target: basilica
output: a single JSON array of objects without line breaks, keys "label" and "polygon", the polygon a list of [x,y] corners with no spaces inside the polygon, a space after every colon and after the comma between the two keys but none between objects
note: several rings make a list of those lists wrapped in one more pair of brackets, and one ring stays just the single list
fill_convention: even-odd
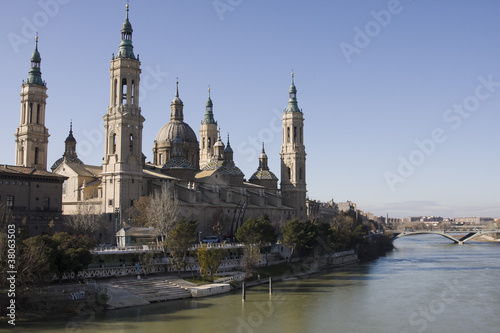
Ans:
[{"label": "basilica", "polygon": [[[247,179],[235,162],[229,136],[222,139],[209,90],[204,114],[200,114],[201,124],[197,135],[191,126],[184,121],[184,106],[177,81],[170,108],[170,121],[160,128],[154,142],[145,144],[153,151],[153,162],[146,162],[142,141],[143,125],[149,110],[141,110],[139,97],[141,64],[134,52],[132,40],[133,29],[129,17],[129,9],[127,4],[126,17],[121,28],[121,40],[118,51],[112,58],[110,69],[110,92],[109,105],[103,117],[105,129],[102,165],[88,165],[77,157],[77,141],[73,134],[71,123],[63,155],[51,165],[52,174],[62,177],[62,211],[64,215],[74,214],[81,203],[93,204],[99,212],[105,214],[105,221],[113,226],[117,218],[121,226],[130,223],[130,209],[141,196],[149,195],[165,186],[179,201],[180,215],[198,220],[200,231],[208,235],[213,225],[218,223],[226,226],[227,232],[234,231],[244,220],[266,214],[276,223],[294,218],[305,220],[312,211],[306,200],[306,155],[304,143],[304,117],[297,101],[297,91],[292,73],[288,104],[282,113],[282,142],[280,155],[281,165],[280,180],[269,168],[264,143],[254,173]],[[47,160],[48,130],[45,126],[46,83],[42,80],[40,66],[41,60],[37,44],[32,56],[28,79],[22,84],[21,103],[21,121],[16,133],[16,166],[46,170]]]}]

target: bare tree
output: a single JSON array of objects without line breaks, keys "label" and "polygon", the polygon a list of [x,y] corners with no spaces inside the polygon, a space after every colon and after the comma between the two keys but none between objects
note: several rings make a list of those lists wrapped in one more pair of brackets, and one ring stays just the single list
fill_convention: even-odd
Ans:
[{"label": "bare tree", "polygon": [[161,190],[154,193],[151,197],[146,215],[150,226],[155,228],[156,234],[161,237],[162,241],[165,241],[168,232],[175,226],[180,212],[179,203],[177,199],[167,186],[163,183]]},{"label": "bare tree", "polygon": [[131,218],[131,224],[135,227],[146,227],[150,224],[147,218],[147,213],[150,206],[150,202],[151,198],[150,196],[142,196],[137,200],[135,200],[133,205],[128,209],[128,213]]},{"label": "bare tree", "polygon": [[93,236],[98,236],[97,233],[102,227],[104,216],[101,212],[100,208],[95,202],[91,201],[86,201],[78,204],[76,214],[70,216],[68,220],[68,224],[71,229],[75,232],[81,234],[85,234]]}]

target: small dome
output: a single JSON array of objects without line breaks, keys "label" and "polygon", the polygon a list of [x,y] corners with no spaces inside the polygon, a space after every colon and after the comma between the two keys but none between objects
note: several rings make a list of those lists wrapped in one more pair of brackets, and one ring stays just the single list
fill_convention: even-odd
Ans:
[{"label": "small dome", "polygon": [[214,145],[214,147],[224,147],[224,145],[222,141],[218,140]]},{"label": "small dome", "polygon": [[41,58],[40,53],[39,54],[37,47],[33,52],[31,57],[31,61],[34,62],[41,62]]},{"label": "small dome", "polygon": [[71,142],[76,142],[76,140],[71,132],[66,139],[65,141],[66,143]]},{"label": "small dome", "polygon": [[180,139],[184,142],[189,142],[199,144],[195,133],[189,125],[181,121],[175,120],[166,124],[161,128],[156,137],[156,141],[159,143],[166,141],[174,141],[178,135]]},{"label": "small dome", "polygon": [[171,103],[172,106],[172,104],[177,105],[183,105],[183,103],[181,99],[177,96],[175,96]]},{"label": "small dome", "polygon": [[121,31],[124,32],[133,32],[133,30],[130,22],[127,18],[122,25]]},{"label": "small dome", "polygon": [[224,153],[233,153],[233,151],[230,145],[227,145],[225,149],[224,148]]}]

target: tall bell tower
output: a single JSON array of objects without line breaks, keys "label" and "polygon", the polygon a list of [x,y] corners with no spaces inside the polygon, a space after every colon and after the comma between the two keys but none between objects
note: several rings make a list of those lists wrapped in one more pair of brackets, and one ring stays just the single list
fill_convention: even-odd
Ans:
[{"label": "tall bell tower", "polygon": [[45,113],[47,94],[47,90],[46,83],[42,80],[40,67],[41,59],[38,49],[38,37],[37,35],[35,49],[31,57],[31,66],[27,80],[22,84],[21,101],[21,111],[20,124],[15,134],[16,138],[16,150],[15,165],[29,167],[46,170],[47,166],[47,161],[48,139],[49,135],[48,130],[45,126]]},{"label": "tall bell tower", "polygon": [[283,111],[282,120],[283,138],[280,155],[281,161],[281,188],[283,204],[290,207],[294,208],[296,215],[291,217],[303,220],[307,217],[306,206],[306,154],[303,139],[303,124],[304,120],[302,110],[299,109],[296,96],[297,90],[294,84],[294,75],[292,72],[292,81],[289,90],[289,99],[287,108]]},{"label": "tall bell tower", "polygon": [[201,124],[200,135],[200,161],[199,163],[201,168],[209,162],[214,152],[213,146],[217,141],[218,130],[217,129],[217,123],[214,118],[213,111],[213,103],[210,97],[210,87],[208,90],[208,98],[206,102],[206,111],[203,120]]},{"label": "tall bell tower", "polygon": [[132,41],[132,26],[129,20],[129,7],[127,3],[126,10],[126,18],[121,29],[121,41],[117,55],[112,57],[110,72],[110,102],[107,112],[103,117],[105,129],[105,138],[102,179],[103,187],[103,212],[108,213],[119,212],[123,220],[128,209],[142,194],[142,133],[144,118],[141,114],[139,102],[140,60],[134,55]]}]

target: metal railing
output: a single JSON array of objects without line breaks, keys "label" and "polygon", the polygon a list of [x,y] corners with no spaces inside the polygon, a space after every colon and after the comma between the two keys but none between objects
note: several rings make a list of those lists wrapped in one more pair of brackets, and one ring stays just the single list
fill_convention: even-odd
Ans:
[{"label": "metal railing", "polygon": [[[157,245],[136,245],[132,246],[114,246],[96,247],[90,252],[95,253],[128,252],[160,251],[163,251],[164,247]],[[203,245],[206,245],[208,249],[220,248],[224,249],[241,248],[245,247],[243,243],[205,243],[203,244],[193,244],[189,250],[193,251],[197,249]]]}]

